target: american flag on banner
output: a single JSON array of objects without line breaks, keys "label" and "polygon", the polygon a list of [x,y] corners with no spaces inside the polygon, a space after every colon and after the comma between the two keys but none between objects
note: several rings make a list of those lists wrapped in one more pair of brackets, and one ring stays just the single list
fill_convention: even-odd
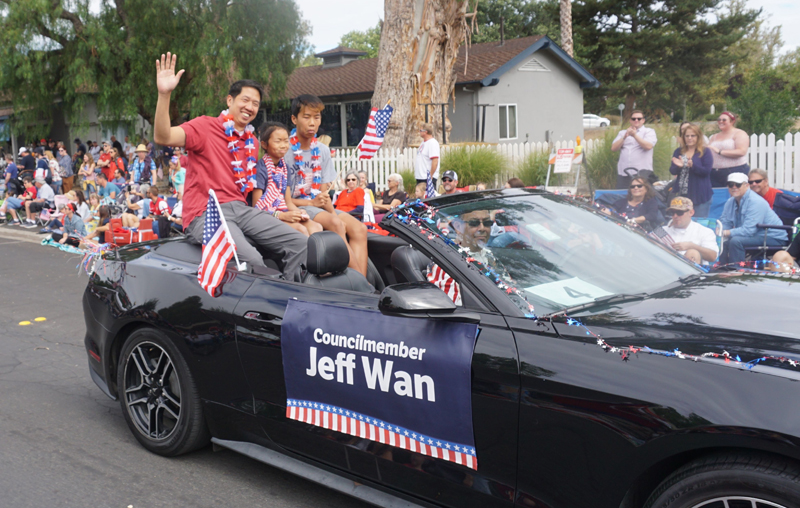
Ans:
[{"label": "american flag on banner", "polygon": [[221,295],[221,287],[224,281],[226,272],[226,266],[236,252],[236,246],[226,225],[224,217],[221,213],[214,191],[210,188],[204,227],[202,254],[202,260],[199,266],[198,275],[199,284],[213,297]]},{"label": "american flag on banner", "polygon": [[433,183],[431,174],[430,169],[427,174],[426,191],[425,196],[426,200],[428,198],[435,197],[436,195],[436,191]]},{"label": "american flag on banner", "polygon": [[383,109],[372,108],[371,111],[365,135],[357,147],[360,152],[359,159],[371,159],[381,146],[393,111],[392,107],[388,105]]}]

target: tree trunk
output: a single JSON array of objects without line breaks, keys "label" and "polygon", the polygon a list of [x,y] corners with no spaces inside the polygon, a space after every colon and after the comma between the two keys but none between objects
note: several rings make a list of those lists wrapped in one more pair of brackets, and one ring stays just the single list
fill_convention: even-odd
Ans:
[{"label": "tree trunk", "polygon": [[[371,106],[381,108],[390,100],[394,111],[383,145],[388,148],[401,148],[420,141],[418,130],[425,117],[425,103],[447,103],[453,95],[456,77],[455,65],[460,45],[469,39],[470,29],[466,19],[473,14],[466,14],[468,0],[384,0],[384,22],[381,36],[376,84]],[[430,106],[429,118],[436,128],[436,138],[441,140],[442,125],[441,106]]]},{"label": "tree trunk", "polygon": [[571,6],[571,0],[560,0],[560,19],[561,41],[561,48],[571,57],[573,57],[572,15]]}]

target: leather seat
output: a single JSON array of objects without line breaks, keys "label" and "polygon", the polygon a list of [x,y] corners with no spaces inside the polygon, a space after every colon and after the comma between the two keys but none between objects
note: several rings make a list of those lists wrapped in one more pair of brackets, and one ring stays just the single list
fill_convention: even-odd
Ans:
[{"label": "leather seat", "polygon": [[324,231],[309,236],[307,247],[307,272],[303,279],[304,284],[368,293],[374,293],[375,289],[362,274],[348,267],[349,261],[349,253],[346,245],[338,234],[328,231]]},{"label": "leather seat", "polygon": [[398,281],[414,282],[423,281],[427,281],[427,268],[430,261],[425,255],[409,246],[405,246],[396,248],[391,255],[391,262],[393,270]]}]

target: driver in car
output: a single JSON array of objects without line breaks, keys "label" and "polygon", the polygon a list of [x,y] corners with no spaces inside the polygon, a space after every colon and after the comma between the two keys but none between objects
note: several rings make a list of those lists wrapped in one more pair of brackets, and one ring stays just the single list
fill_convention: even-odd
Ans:
[{"label": "driver in car", "polygon": [[492,228],[494,221],[489,210],[476,210],[464,214],[451,222],[457,233],[456,243],[469,250],[469,255],[484,264],[488,264],[489,259],[484,249],[487,245],[491,237]]}]

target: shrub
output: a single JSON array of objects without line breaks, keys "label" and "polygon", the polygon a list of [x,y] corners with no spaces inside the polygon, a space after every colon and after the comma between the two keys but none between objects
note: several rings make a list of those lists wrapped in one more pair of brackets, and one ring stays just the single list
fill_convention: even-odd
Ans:
[{"label": "shrub", "polygon": [[783,138],[793,127],[798,114],[797,109],[799,104],[796,96],[796,92],[789,83],[780,77],[775,70],[760,70],[746,77],[737,76],[732,79],[728,92],[731,99],[731,111],[738,112],[741,120],[737,126],[750,133],[760,134],[765,133],[774,133],[777,138]]},{"label": "shrub", "polygon": [[415,175],[413,170],[406,170],[399,173],[403,179],[403,183],[406,193],[413,197],[416,184],[416,180]]},{"label": "shrub", "polygon": [[502,174],[508,171],[508,164],[504,156],[491,147],[477,146],[461,146],[447,149],[443,153],[441,158],[440,177],[446,170],[452,170],[457,173],[459,187],[475,184],[479,182],[486,182],[491,186],[498,174]]},{"label": "shrub", "polygon": [[704,117],[705,121],[710,122],[715,122],[719,117],[719,115],[717,114],[706,114]]},{"label": "shrub", "polygon": [[524,159],[517,164],[515,175],[522,180],[526,186],[539,186],[545,184],[548,169],[549,155],[547,151],[537,151],[531,153]]}]

